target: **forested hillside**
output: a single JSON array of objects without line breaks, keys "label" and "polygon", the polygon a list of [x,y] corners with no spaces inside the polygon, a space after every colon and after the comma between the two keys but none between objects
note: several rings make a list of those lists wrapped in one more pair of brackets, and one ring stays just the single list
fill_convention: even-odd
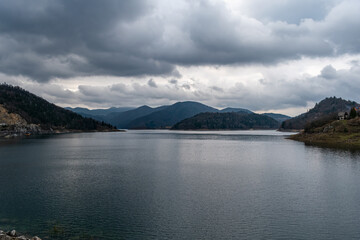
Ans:
[{"label": "forested hillside", "polygon": [[275,129],[279,127],[279,122],[270,117],[263,115],[252,113],[249,114],[245,113],[240,113],[233,112],[229,113],[201,113],[193,117],[184,120],[176,124],[171,128],[174,130],[234,130],[257,129]]},{"label": "forested hillside", "polygon": [[282,123],[281,128],[285,130],[297,130],[304,129],[305,126],[310,123],[325,118],[333,117],[333,115],[337,115],[338,112],[349,112],[352,107],[355,107],[359,104],[353,101],[348,101],[341,98],[332,97],[326,98],[320,102],[316,104],[313,108],[306,113],[304,113],[294,118],[287,120]]},{"label": "forested hillside", "polygon": [[0,84],[0,104],[6,109],[9,114],[13,113],[18,115],[29,124],[33,124],[38,125],[41,129],[45,129],[47,130],[52,129],[87,130],[109,130],[113,129],[112,125],[96,121],[90,118],[85,118],[73,112],[57,106],[19,87],[4,84]]}]

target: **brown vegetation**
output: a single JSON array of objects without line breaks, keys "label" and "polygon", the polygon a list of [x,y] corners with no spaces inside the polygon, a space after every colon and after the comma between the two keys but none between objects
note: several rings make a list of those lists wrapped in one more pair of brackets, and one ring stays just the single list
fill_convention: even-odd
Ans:
[{"label": "brown vegetation", "polygon": [[337,120],[329,122],[321,126],[317,126],[317,124],[315,124],[304,131],[296,135],[290,136],[289,138],[294,140],[301,141],[307,144],[318,145],[330,147],[353,148],[360,149],[360,118],[358,117],[348,120]]}]

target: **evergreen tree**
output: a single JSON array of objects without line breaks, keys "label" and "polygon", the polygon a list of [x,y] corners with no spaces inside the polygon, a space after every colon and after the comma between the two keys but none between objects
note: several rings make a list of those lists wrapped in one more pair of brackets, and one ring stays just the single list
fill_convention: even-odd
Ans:
[{"label": "evergreen tree", "polygon": [[350,116],[350,119],[355,118],[357,114],[355,108],[351,108],[350,114],[349,118]]}]

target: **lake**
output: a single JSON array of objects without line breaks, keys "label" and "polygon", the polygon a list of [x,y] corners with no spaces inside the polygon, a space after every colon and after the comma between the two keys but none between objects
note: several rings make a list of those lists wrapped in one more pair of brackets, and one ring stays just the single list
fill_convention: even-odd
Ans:
[{"label": "lake", "polygon": [[0,140],[0,229],[6,230],[15,229],[20,232],[39,236],[44,239],[333,239],[360,239],[360,153],[307,146],[302,143],[285,139],[286,133],[271,131],[228,131],[204,132],[160,131],[130,131],[123,133],[82,133],[16,140]]}]

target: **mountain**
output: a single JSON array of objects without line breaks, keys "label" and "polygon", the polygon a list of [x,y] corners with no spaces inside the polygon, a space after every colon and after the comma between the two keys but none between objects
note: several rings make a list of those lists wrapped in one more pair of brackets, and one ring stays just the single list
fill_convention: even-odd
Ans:
[{"label": "mountain", "polygon": [[267,116],[253,113],[242,113],[230,112],[228,113],[201,113],[194,116],[181,121],[173,126],[171,130],[234,130],[257,129],[275,129],[279,127],[279,122],[272,118]]},{"label": "mountain", "polygon": [[92,109],[92,110],[85,108],[78,107],[74,108],[69,107],[65,107],[65,109],[72,111],[81,115],[84,117],[91,118],[95,119],[95,120],[108,122],[107,118],[107,114],[108,115],[112,113],[119,113],[127,111],[134,109],[135,108],[127,107],[118,107],[120,108],[113,107],[106,109]]},{"label": "mountain", "polygon": [[188,118],[202,112],[216,112],[219,110],[197,102],[186,101],[188,102],[179,102],[165,108],[142,117],[136,119],[132,121],[128,124],[128,128],[135,129],[146,129],[165,128],[169,128],[178,122],[186,118]]},{"label": "mountain", "polygon": [[274,113],[264,113],[261,115],[264,115],[272,118],[281,123],[284,121],[285,121],[291,118],[292,117],[290,117],[286,115]]},{"label": "mountain", "polygon": [[43,99],[21,88],[5,84],[0,84],[0,118],[1,132],[24,132],[43,133],[75,131],[109,131],[114,130],[111,125],[99,122],[89,118],[85,118],[80,115],[50,103]]},{"label": "mountain", "polygon": [[118,107],[120,108],[113,107],[106,109],[90,109],[78,107],[75,108],[67,107],[64,109],[70,110],[81,115],[92,116],[104,116],[111,113],[116,113],[128,111],[133,109],[135,108],[127,107]]},{"label": "mountain", "polygon": [[227,108],[220,110],[210,107],[200,103],[187,101],[189,102],[179,102],[169,106],[161,106],[156,108],[152,108],[145,105],[138,108],[123,111],[127,108],[120,108],[98,109],[90,110],[86,108],[66,108],[69,110],[73,111],[82,115],[82,116],[91,118],[111,124],[120,129],[146,129],[165,128],[169,128],[174,124],[184,119],[195,115],[202,112],[232,112],[253,113],[249,110],[241,108]]},{"label": "mountain", "polygon": [[229,112],[238,112],[249,113],[253,113],[253,112],[247,109],[239,108],[233,108],[230,107],[223,109],[218,112],[224,113]]},{"label": "mountain", "polygon": [[182,120],[203,112],[212,112],[229,113],[233,112],[250,114],[248,113],[254,113],[249,110],[241,108],[227,108],[219,110],[197,102],[186,101],[188,102],[179,102],[169,106],[161,106],[156,108],[152,108],[145,105],[138,108],[120,112],[121,110],[113,108],[107,109],[101,109],[91,110],[84,108],[67,108],[70,110],[77,112],[83,116],[93,118],[97,120],[106,122],[115,126],[120,129],[157,129],[170,128],[176,123]]},{"label": "mountain", "polygon": [[298,130],[303,129],[308,124],[316,120],[319,120],[323,118],[327,118],[330,115],[335,115],[339,112],[347,112],[353,107],[359,106],[357,102],[341,99],[343,98],[329,97],[331,98],[326,98],[320,102],[315,105],[315,107],[310,110],[306,113],[304,113],[298,116],[285,121],[281,124],[281,129],[286,130]]},{"label": "mountain", "polygon": [[108,122],[113,125],[120,129],[125,129],[129,128],[129,124],[133,121],[137,119],[142,117],[167,108],[169,106],[163,106],[155,108],[152,108],[148,106],[145,105],[138,108],[131,110],[119,113],[111,113],[105,116],[105,121]]}]

